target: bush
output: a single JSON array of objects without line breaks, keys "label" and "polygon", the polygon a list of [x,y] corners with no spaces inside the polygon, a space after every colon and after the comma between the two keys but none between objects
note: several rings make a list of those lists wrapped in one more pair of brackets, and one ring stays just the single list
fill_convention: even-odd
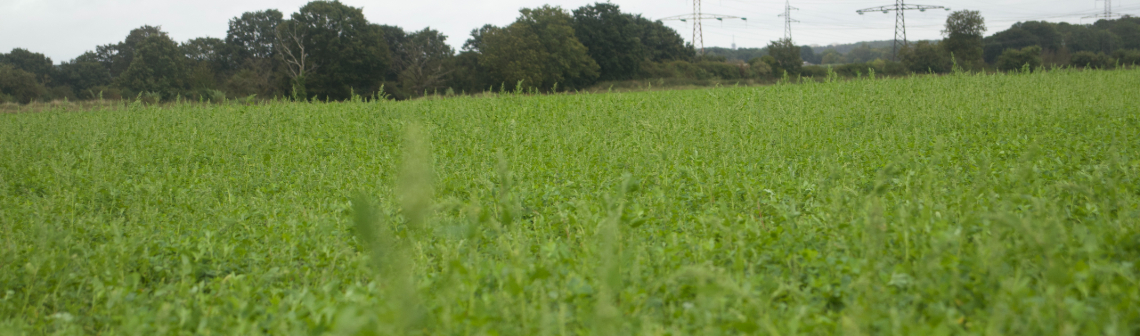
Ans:
[{"label": "bush", "polygon": [[755,77],[770,77],[773,73],[773,69],[770,64],[766,62],[761,58],[757,57],[752,59],[748,61],[749,67],[750,76]]},{"label": "bush", "polygon": [[916,43],[913,47],[907,47],[900,51],[901,60],[907,69],[912,72],[919,73],[926,73],[930,72],[937,73],[945,73],[951,71],[951,62],[949,58],[938,45],[924,41]]},{"label": "bush", "polygon": [[739,67],[723,62],[704,61],[696,64],[699,67],[712,76],[721,79],[741,79],[742,77],[741,71]]},{"label": "bush", "polygon": [[1103,53],[1095,53],[1087,51],[1081,51],[1073,54],[1071,58],[1071,64],[1078,67],[1088,67],[1104,69],[1104,68],[1108,68],[1114,63],[1111,58]]},{"label": "bush", "polygon": [[1019,49],[1012,48],[1004,50],[997,60],[997,66],[999,70],[1006,71],[1016,71],[1027,65],[1032,69],[1040,67],[1042,63],[1041,58],[1041,47],[1036,45]]},{"label": "bush", "polygon": [[672,61],[667,64],[667,67],[673,70],[677,77],[681,77],[695,79],[710,79],[714,76],[704,69],[692,63],[684,61]]},{"label": "bush", "polygon": [[83,99],[97,99],[120,100],[123,98],[124,94],[122,90],[116,87],[110,86],[95,86],[83,91],[79,93],[79,97]]},{"label": "bush", "polygon": [[163,101],[164,94],[160,92],[143,91],[139,93],[136,97],[136,101],[137,101],[149,104],[157,104]]},{"label": "bush", "polygon": [[828,75],[827,66],[813,65],[803,66],[801,69],[801,76],[806,77],[825,77]]},{"label": "bush", "polygon": [[61,99],[75,100],[77,97],[71,87],[66,85],[61,85],[59,86],[51,87],[48,91],[48,98],[55,100],[63,100]]},{"label": "bush", "polygon": [[[831,68],[840,76],[847,77],[854,77],[865,76],[869,74],[869,70],[874,68],[872,64],[866,63],[851,63],[849,64],[843,64],[835,65]],[[882,69],[876,69],[875,71],[881,73]]]},{"label": "bush", "polygon": [[677,78],[702,81],[715,79],[734,80],[768,77],[773,76],[773,68],[760,58],[753,58],[748,64],[742,63],[736,64],[721,62],[709,61],[687,62],[689,61],[647,62],[642,64],[638,78],[643,79],[660,79]]},{"label": "bush", "polygon": [[714,75],[700,66],[686,61],[677,60],[668,62],[647,62],[642,64],[640,76],[643,78],[676,78],[676,77],[702,80],[714,78]]},{"label": "bush", "polygon": [[214,89],[198,89],[193,92],[189,98],[193,100],[198,100],[204,102],[208,101],[215,103],[221,103],[226,101],[226,92]]}]

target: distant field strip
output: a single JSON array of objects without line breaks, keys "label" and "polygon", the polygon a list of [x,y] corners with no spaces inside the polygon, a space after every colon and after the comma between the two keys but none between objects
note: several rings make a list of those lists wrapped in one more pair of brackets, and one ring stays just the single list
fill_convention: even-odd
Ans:
[{"label": "distant field strip", "polygon": [[0,332],[130,334],[499,334],[503,335],[740,334],[1081,334],[1134,335],[1140,332],[1140,89],[1140,70],[1062,71],[1023,74],[923,76],[753,87],[610,94],[519,95],[396,102],[296,103],[134,106],[118,110],[0,114]]}]

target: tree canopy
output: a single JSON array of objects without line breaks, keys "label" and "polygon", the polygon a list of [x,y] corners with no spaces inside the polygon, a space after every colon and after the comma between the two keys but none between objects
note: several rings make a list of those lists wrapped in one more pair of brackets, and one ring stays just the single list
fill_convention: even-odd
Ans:
[{"label": "tree canopy", "polygon": [[573,10],[573,26],[576,38],[587,48],[588,55],[598,64],[600,73],[599,81],[631,79],[639,72],[641,63],[647,60],[650,55],[645,45],[641,43],[642,29],[634,16],[630,14],[622,13],[617,5],[606,3],[597,3]]},{"label": "tree canopy", "polygon": [[243,62],[249,59],[268,59],[274,57],[277,40],[276,28],[283,20],[282,12],[272,9],[267,10],[243,13],[240,17],[236,17],[230,20],[225,42],[234,48],[234,59],[238,62]]},{"label": "tree canopy", "polygon": [[480,31],[481,49],[480,64],[487,68],[489,76],[493,82],[512,85],[520,81],[525,85],[545,90],[553,88],[556,83],[564,88],[575,88],[590,84],[598,77],[599,66],[589,55],[585,46],[575,37],[571,16],[559,7],[544,6],[532,9],[525,8],[520,10],[520,17],[512,24],[504,28],[493,28]]},{"label": "tree canopy", "polygon": [[20,48],[16,48],[5,54],[0,54],[0,64],[10,64],[16,69],[22,70],[34,75],[37,82],[44,83],[51,82],[52,77],[56,75],[56,70],[51,59],[40,53],[36,53]]},{"label": "tree canopy", "polygon": [[782,75],[786,72],[790,76],[796,76],[800,74],[803,64],[800,47],[795,45],[790,38],[784,38],[770,42],[767,48],[769,55],[774,60],[773,69],[777,75]]},{"label": "tree canopy", "polygon": [[186,79],[188,74],[186,66],[186,59],[179,46],[164,33],[160,34],[152,34],[136,42],[133,47],[134,51],[131,64],[115,81],[120,86],[134,92],[150,92],[159,94],[167,98],[180,94],[188,88]]},{"label": "tree canopy", "polygon": [[391,63],[387,44],[380,26],[367,22],[361,9],[345,5],[337,1],[314,1],[305,5],[278,29],[296,41],[282,43],[282,48],[289,49],[298,60],[302,56],[312,61],[311,72],[303,81],[309,95],[336,100],[349,98],[352,92],[367,94],[376,91]]},{"label": "tree canopy", "polygon": [[946,37],[940,46],[953,56],[958,63],[972,69],[979,68],[983,65],[983,35],[986,30],[984,19],[978,11],[962,10],[951,13],[946,20],[945,27],[942,32]]}]

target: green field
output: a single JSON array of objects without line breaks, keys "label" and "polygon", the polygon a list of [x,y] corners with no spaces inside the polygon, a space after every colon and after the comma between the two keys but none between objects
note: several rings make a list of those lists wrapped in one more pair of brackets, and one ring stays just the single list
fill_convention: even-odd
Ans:
[{"label": "green field", "polygon": [[389,102],[134,105],[118,110],[0,114],[0,334],[444,334],[449,335],[682,334],[1019,334],[1137,335],[1140,327],[1140,125],[1140,70],[1098,71],[1064,70],[1029,74],[952,75],[638,93],[527,95]]}]

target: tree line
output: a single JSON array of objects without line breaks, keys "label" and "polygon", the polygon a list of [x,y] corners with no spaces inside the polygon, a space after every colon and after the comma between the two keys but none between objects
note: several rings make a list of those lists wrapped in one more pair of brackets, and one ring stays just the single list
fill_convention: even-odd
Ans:
[{"label": "tree line", "polygon": [[275,9],[244,13],[230,20],[226,38],[196,38],[179,44],[158,26],[145,26],[132,30],[121,43],[100,46],[58,66],[42,54],[18,48],[0,56],[0,101],[26,102],[49,99],[85,99],[146,97],[162,100],[182,98],[219,100],[227,97],[287,97],[295,99],[343,100],[358,95],[372,95],[404,99],[442,91],[455,93],[513,89],[520,85],[544,91],[579,89],[599,81],[632,79],[644,75],[643,65],[652,62],[693,61],[696,52],[675,31],[660,22],[620,11],[619,6],[601,2],[569,11],[550,6],[522,9],[516,21],[504,27],[489,25],[474,29],[459,53],[446,43],[447,36],[431,28],[408,32],[399,27],[368,22],[361,9],[335,1],[312,1],[287,17]]},{"label": "tree line", "polygon": [[[857,71],[875,70],[879,73],[894,74],[951,72],[955,64],[965,70],[984,71],[1001,71],[1018,70],[1027,64],[1034,68],[1040,66],[1065,66],[1111,68],[1120,65],[1132,65],[1140,63],[1140,18],[1127,16],[1112,20],[1102,20],[1086,25],[1037,21],[1018,22],[1009,29],[984,37],[986,29],[984,19],[978,11],[965,10],[952,13],[948,17],[943,30],[944,39],[940,40],[914,42],[899,51],[897,57],[893,52],[890,41],[879,41],[873,45],[864,42],[842,52],[834,48],[826,48],[819,52],[808,46],[800,46],[800,58],[806,62],[823,66],[805,66],[797,74],[803,76],[826,75],[828,68],[842,75],[856,75]],[[770,54],[769,48],[740,49],[708,48],[709,55],[730,61],[761,58]]]},{"label": "tree line", "polygon": [[361,9],[333,1],[312,1],[287,17],[276,9],[244,13],[230,20],[225,38],[195,38],[178,44],[158,26],[145,26],[132,30],[121,42],[98,47],[58,66],[42,54],[18,48],[0,56],[0,103],[54,100],[145,98],[152,101],[180,99],[220,101],[228,98],[286,98],[298,100],[344,100],[359,96],[405,99],[432,94],[460,94],[525,88],[545,92],[582,89],[603,82],[619,83],[648,79],[676,79],[687,84],[713,80],[760,81],[789,77],[859,76],[870,71],[885,75],[950,72],[954,67],[976,71],[1018,70],[1024,66],[1068,65],[1104,68],[1140,62],[1140,18],[1128,17],[1085,25],[1033,21],[1015,24],[1009,29],[984,38],[985,21],[978,11],[956,11],[947,18],[942,40],[916,42],[894,54],[890,49],[862,44],[842,53],[830,48],[818,53],[783,38],[758,49],[711,48],[701,56],[672,29],[636,14],[622,12],[616,4],[596,3],[569,11],[551,6],[521,9],[517,20],[506,26],[487,25],[473,30],[458,52],[445,42],[448,37],[430,28],[410,32],[398,27],[368,22]]}]

